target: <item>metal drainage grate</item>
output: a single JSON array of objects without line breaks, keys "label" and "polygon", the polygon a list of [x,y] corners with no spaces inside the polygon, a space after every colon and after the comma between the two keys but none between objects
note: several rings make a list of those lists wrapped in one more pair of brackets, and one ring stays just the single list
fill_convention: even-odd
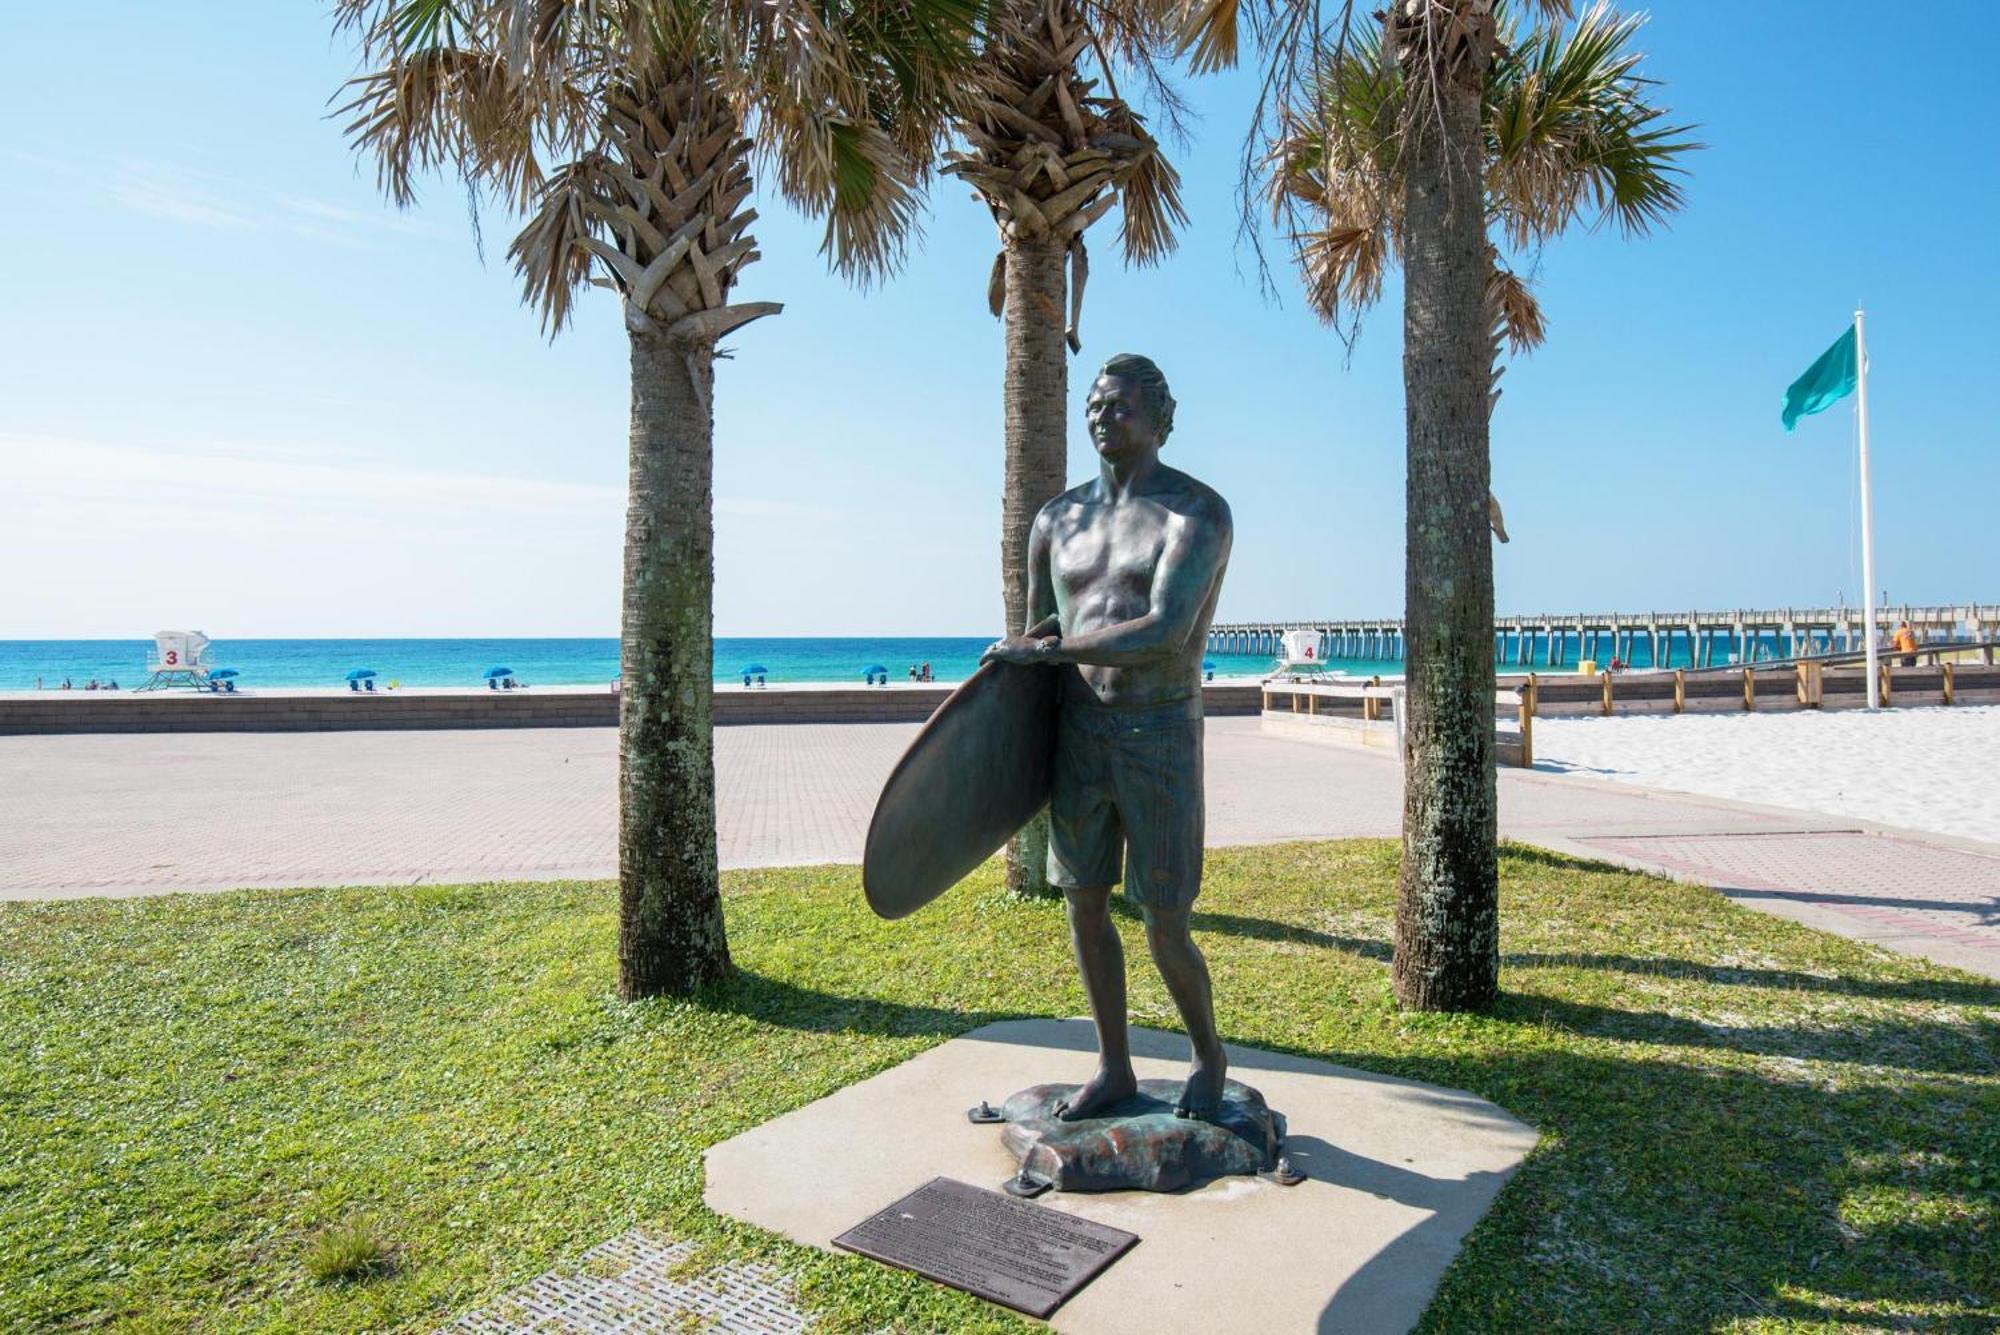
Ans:
[{"label": "metal drainage grate", "polygon": [[726,1335],[796,1335],[810,1328],[782,1274],[765,1265],[724,1262],[680,1278],[673,1273],[696,1252],[694,1242],[665,1240],[635,1229],[591,1248],[574,1266],[549,1271],[483,1309],[465,1315],[441,1330],[440,1335],[650,1335],[651,1331],[681,1335],[691,1330]]}]

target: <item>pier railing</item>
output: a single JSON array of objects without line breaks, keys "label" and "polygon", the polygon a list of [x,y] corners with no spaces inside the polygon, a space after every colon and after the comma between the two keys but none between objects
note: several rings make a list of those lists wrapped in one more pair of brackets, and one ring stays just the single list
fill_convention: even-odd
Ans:
[{"label": "pier railing", "polygon": [[[1534,757],[1534,722],[1536,718],[1857,708],[1866,706],[1866,669],[1808,659],[1785,666],[1757,665],[1705,672],[1677,668],[1671,672],[1531,674],[1501,678],[1496,693],[1496,748],[1500,764],[1530,766]],[[1403,753],[1404,687],[1375,678],[1369,681],[1266,681],[1262,687],[1264,720],[1323,739]],[[2000,704],[2000,665],[1948,661],[1908,667],[1884,662],[1880,667],[1882,699],[1894,706]]]},{"label": "pier railing", "polygon": [[[1695,668],[1825,656],[1861,650],[1869,610],[1842,606],[1825,608],[1734,609],[1714,611],[1579,612],[1500,616],[1494,622],[1495,661],[1501,668],[1561,668],[1581,661],[1610,662],[1653,668]],[[1405,621],[1397,617],[1219,624],[1211,628],[1206,647],[1210,653],[1276,656],[1287,631],[1317,632],[1319,661],[1392,662],[1404,657]],[[1921,643],[2000,638],[2000,603],[1961,604],[1884,606],[1873,610],[1878,635],[1883,637],[1900,622],[1909,624]]]}]

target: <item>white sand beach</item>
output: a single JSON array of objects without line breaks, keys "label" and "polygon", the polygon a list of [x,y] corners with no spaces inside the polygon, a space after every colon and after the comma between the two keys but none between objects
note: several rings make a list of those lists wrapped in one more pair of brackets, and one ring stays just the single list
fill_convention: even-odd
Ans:
[{"label": "white sand beach", "polygon": [[1534,730],[1536,768],[1576,772],[1653,787],[1848,817],[1924,831],[2000,843],[2000,705],[1890,709],[1874,714],[1858,711],[1537,719]]}]

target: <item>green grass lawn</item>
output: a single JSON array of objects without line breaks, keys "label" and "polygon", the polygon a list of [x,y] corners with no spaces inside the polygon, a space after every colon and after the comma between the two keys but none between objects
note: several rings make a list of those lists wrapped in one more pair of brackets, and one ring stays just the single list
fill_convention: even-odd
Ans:
[{"label": "green grass lawn", "polygon": [[[706,1242],[706,1256],[774,1260],[834,1324],[929,1330],[1022,1328],[998,1309],[856,1258],[819,1255],[708,1214],[700,1204],[702,1148],[998,1017],[1081,1013],[1058,905],[1009,903],[990,867],[928,910],[897,924],[869,916],[853,868],[732,873],[725,879],[737,978],[701,1001],[619,1005],[613,998],[614,892],[604,884],[317,890],[0,907],[0,1329],[425,1330],[638,1223]],[[1358,841],[1214,852],[1199,919],[1227,1039],[1476,1091],[1540,1128],[1544,1140],[1472,1235],[1424,1320],[1426,1330],[2000,1329],[2000,985],[1736,909],[1708,891],[1512,848],[1503,857],[1503,1000],[1491,1017],[1403,1017],[1389,1000],[1394,845]],[[1172,1027],[1174,1014],[1135,934],[1130,941],[1135,1019]]]}]

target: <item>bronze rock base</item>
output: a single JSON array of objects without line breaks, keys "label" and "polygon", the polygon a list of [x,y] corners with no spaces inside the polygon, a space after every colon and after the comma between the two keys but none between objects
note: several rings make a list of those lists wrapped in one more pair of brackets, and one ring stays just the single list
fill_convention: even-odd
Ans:
[{"label": "bronze rock base", "polygon": [[1174,1191],[1221,1176],[1259,1173],[1276,1167],[1285,1134],[1285,1118],[1267,1106],[1259,1091],[1234,1080],[1226,1081],[1220,1113],[1214,1122],[1179,1117],[1173,1112],[1185,1085],[1182,1080],[1143,1079],[1136,1094],[1112,1106],[1103,1116],[1075,1121],[1058,1120],[1054,1109],[1081,1088],[1073,1084],[1042,1084],[1019,1091],[1005,1101],[1003,1141],[1028,1176],[1046,1179],[1058,1191],[1078,1192],[1126,1190]]}]

